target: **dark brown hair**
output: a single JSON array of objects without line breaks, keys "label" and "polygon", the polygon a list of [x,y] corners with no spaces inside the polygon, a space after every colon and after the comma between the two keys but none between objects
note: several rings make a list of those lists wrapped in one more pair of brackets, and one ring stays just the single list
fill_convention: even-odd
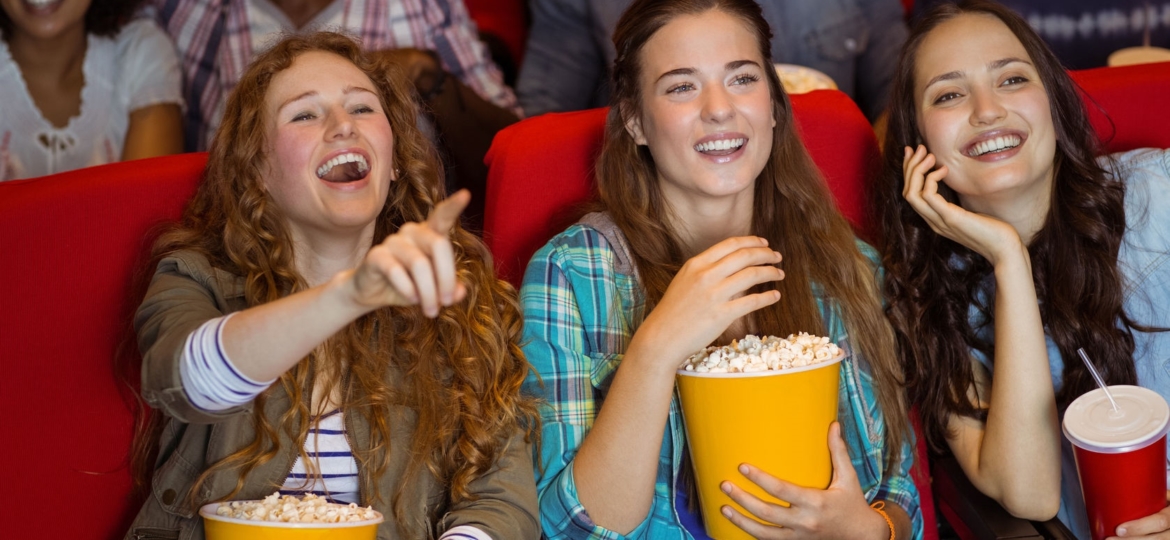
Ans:
[{"label": "dark brown hair", "polygon": [[[994,322],[993,296],[980,303],[976,294],[993,278],[991,265],[978,254],[933,232],[902,197],[904,148],[919,145],[915,83],[915,56],[925,37],[940,24],[960,16],[993,16],[1003,22],[1028,52],[1048,95],[1056,141],[1051,205],[1041,230],[1028,246],[1043,325],[1066,360],[1057,402],[1061,408],[1095,385],[1074,352],[1081,346],[1095,360],[1109,384],[1135,384],[1133,325],[1122,309],[1122,278],[1116,262],[1125,227],[1124,184],[1112,180],[1094,159],[1101,148],[1076,87],[1057,59],[1025,20],[1009,9],[991,1],[975,0],[940,4],[915,25],[903,49],[891,92],[888,129],[884,146],[885,167],[876,192],[876,213],[882,221],[881,244],[886,270],[887,313],[895,329],[912,402],[918,405],[928,440],[935,449],[944,449],[948,417],[953,414],[983,418],[966,394],[973,383],[972,348],[994,358],[994,346],[977,338],[968,314],[973,305],[991,326]],[[944,197],[958,205],[956,193],[942,183],[938,189]]]},{"label": "dark brown hair", "polygon": [[774,289],[782,293],[778,303],[751,314],[762,333],[784,336],[801,331],[824,335],[826,330],[812,288],[817,285],[843,317],[853,349],[871,365],[878,401],[885,414],[886,466],[896,467],[909,432],[892,332],[881,310],[875,265],[861,253],[850,226],[838,210],[828,188],[798,136],[790,102],[771,66],[770,49],[771,33],[758,4],[751,0],[636,0],[623,15],[613,37],[617,53],[613,74],[613,91],[602,151],[597,164],[597,180],[601,202],[629,241],[641,282],[646,292],[646,313],[654,308],[686,259],[678,237],[668,222],[669,209],[657,179],[655,164],[647,148],[638,146],[626,129],[627,121],[642,111],[641,51],[652,36],[675,17],[717,10],[739,19],[756,38],[773,104],[773,145],[768,162],[755,183],[752,233],[768,239],[770,246],[783,254],[786,277],[782,282],[761,286],[752,292]]},{"label": "dark brown hair", "polygon": [[[115,37],[122,27],[131,20],[134,14],[146,0],[93,0],[86,12],[84,19],[86,32],[104,37]],[[0,9],[0,36],[7,41],[14,29],[14,23],[5,10]]]},{"label": "dark brown hair", "polygon": [[[344,389],[341,406],[350,414],[360,414],[371,426],[371,448],[355,448],[361,494],[378,501],[377,479],[387,469],[391,450],[411,456],[406,475],[432,474],[447,491],[451,505],[471,498],[471,483],[491,470],[518,429],[526,429],[530,440],[535,440],[538,418],[534,402],[520,396],[520,387],[530,368],[517,344],[523,326],[514,289],[494,276],[489,252],[479,239],[457,226],[451,234],[457,265],[457,277],[468,286],[466,299],[442,310],[436,319],[427,319],[414,307],[384,307],[356,320],[280,377],[280,381],[256,398],[253,419],[256,440],[216,463],[200,476],[192,493],[215,472],[231,471],[240,478],[231,494],[215,494],[221,500],[230,498],[242,488],[250,471],[281,453],[305,449],[279,449],[278,428],[296,441],[305,441],[313,414],[303,397],[312,385]],[[406,223],[425,221],[434,204],[444,197],[441,166],[431,142],[415,127],[419,112],[409,83],[398,69],[377,63],[346,35],[325,32],[287,38],[254,59],[228,100],[221,126],[212,144],[204,178],[178,226],[163,235],[154,246],[154,262],[181,249],[203,253],[214,266],[245,278],[245,299],[249,307],[267,303],[307,287],[294,265],[293,246],[284,216],[262,185],[268,147],[264,104],[272,79],[308,51],[332,52],[364,72],[373,82],[394,135],[394,161],[402,171],[390,185],[386,203],[375,223],[375,244]],[[408,510],[410,477],[402,479],[392,501],[400,534],[412,538],[424,538],[439,515],[424,516]],[[409,448],[390,448],[389,410],[396,403],[418,412]],[[262,412],[268,394],[279,389],[288,393],[293,406],[275,427]],[[135,455],[141,464],[157,442],[157,432],[153,440],[140,436]],[[391,386],[390,370],[404,382]]]}]

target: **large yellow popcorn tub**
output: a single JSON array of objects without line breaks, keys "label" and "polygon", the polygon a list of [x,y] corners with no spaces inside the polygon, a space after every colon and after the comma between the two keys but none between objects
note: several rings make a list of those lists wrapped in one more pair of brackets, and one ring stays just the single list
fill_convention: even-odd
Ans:
[{"label": "large yellow popcorn tub", "polygon": [[308,522],[304,523],[259,521],[217,515],[216,511],[221,503],[211,503],[201,507],[199,513],[203,517],[206,540],[375,540],[378,526],[384,519],[379,512],[376,518],[362,521],[334,523]]},{"label": "large yellow popcorn tub", "polygon": [[829,360],[803,367],[747,373],[701,373],[679,369],[676,377],[690,452],[697,482],[702,516],[708,535],[717,540],[752,539],[722,515],[721,506],[729,505],[747,516],[752,516],[719,489],[720,483],[728,480],[763,500],[788,504],[769,495],[737,471],[740,464],[749,463],[778,478],[806,487],[825,489],[831,481],[832,469],[828,445],[828,430],[837,417],[840,361],[845,358],[843,352]]}]

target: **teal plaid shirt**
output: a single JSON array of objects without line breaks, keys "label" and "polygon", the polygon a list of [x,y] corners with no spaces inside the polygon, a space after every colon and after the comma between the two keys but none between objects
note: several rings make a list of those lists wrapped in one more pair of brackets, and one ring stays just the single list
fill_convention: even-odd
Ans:
[{"label": "teal plaid shirt", "polygon": [[[541,397],[542,436],[536,474],[542,528],[549,539],[692,539],[681,526],[674,506],[677,477],[686,440],[677,395],[671,401],[668,425],[662,442],[653,503],[648,517],[625,537],[593,523],[579,500],[571,464],[599,411],[625,350],[644,314],[644,294],[630,263],[597,228],[580,222],[552,239],[533,256],[525,275],[520,295],[525,319],[523,349],[542,382],[530,375],[525,390]],[[844,347],[849,357],[841,363],[839,422],[863,491],[868,501],[883,500],[900,505],[911,517],[915,540],[922,537],[923,525],[918,492],[909,475],[914,453],[909,443],[901,449],[901,466],[896,475],[882,477],[886,448],[883,447],[884,421],[874,394],[868,364],[851,353],[843,322],[834,308],[817,297],[830,339]],[[871,261],[878,258],[871,247],[858,242]]]}]

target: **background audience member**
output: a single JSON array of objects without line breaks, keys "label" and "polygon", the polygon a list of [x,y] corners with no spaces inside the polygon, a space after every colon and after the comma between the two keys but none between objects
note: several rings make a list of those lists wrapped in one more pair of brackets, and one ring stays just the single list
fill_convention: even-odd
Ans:
[{"label": "background audience member", "polygon": [[[840,89],[852,97],[871,121],[875,121],[884,109],[898,51],[906,37],[903,9],[898,0],[826,0],[804,1],[760,0],[764,15],[772,30],[771,53],[774,62],[803,65],[823,72],[834,80]],[[531,4],[533,22],[517,85],[517,91],[526,115],[576,110],[606,105],[609,93],[609,72],[614,63],[616,53],[611,37],[621,15],[632,0],[541,0]]]},{"label": "background audience member", "polygon": [[153,0],[159,22],[176,41],[185,78],[184,94],[187,99],[186,132],[189,150],[206,150],[222,116],[224,103],[250,61],[284,34],[329,29],[355,35],[365,50],[377,52],[384,60],[400,65],[408,74],[431,115],[450,175],[449,191],[465,186],[473,193],[472,202],[465,215],[473,223],[481,217],[486,169],[482,161],[496,131],[518,120],[520,111],[515,98],[480,42],[462,0],[250,0],[215,2],[201,0]]},{"label": "background audience member", "polygon": [[465,191],[442,201],[442,171],[433,146],[416,126],[418,111],[408,83],[397,70],[383,70],[344,35],[323,33],[290,37],[257,57],[228,99],[224,121],[210,151],[205,177],[179,223],[155,244],[156,273],[134,320],[142,359],[143,399],[162,413],[138,433],[135,456],[141,480],[155,486],[126,537],[203,538],[202,521],[192,510],[208,502],[261,498],[273,492],[314,493],[341,502],[373,506],[385,516],[378,538],[495,539],[535,540],[539,534],[529,435],[536,425],[535,405],[518,391],[529,367],[519,349],[520,315],[513,288],[496,279],[484,244],[458,225],[458,216],[469,200]]},{"label": "background audience member", "polygon": [[[1023,17],[1044,40],[1066,69],[1083,69],[1105,66],[1109,54],[1123,48],[1141,46],[1147,23],[1150,29],[1150,46],[1170,48],[1170,2],[1163,0],[1000,0],[1000,3],[1014,10]],[[913,11],[915,20],[937,4],[956,0],[916,0]]]},{"label": "background audience member", "polygon": [[0,100],[0,180],[35,177],[106,163],[176,153],[182,150],[181,109],[181,77],[173,44],[152,21],[129,19],[142,0],[62,0],[55,2],[27,0],[0,0]]}]

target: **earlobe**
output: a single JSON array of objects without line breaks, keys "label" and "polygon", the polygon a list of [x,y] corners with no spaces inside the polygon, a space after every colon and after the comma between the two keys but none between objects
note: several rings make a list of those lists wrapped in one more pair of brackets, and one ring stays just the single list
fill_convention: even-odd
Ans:
[{"label": "earlobe", "polygon": [[633,116],[626,120],[625,126],[626,130],[634,140],[637,145],[646,147],[647,143],[643,132],[640,118]]}]

